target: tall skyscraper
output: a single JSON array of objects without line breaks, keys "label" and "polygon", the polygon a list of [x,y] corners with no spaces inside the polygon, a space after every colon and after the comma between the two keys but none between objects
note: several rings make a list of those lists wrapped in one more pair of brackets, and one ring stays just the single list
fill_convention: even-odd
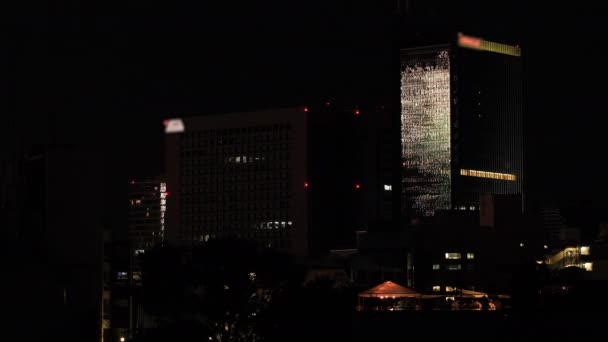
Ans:
[{"label": "tall skyscraper", "polygon": [[460,209],[478,209],[479,195],[483,193],[506,194],[522,194],[523,162],[522,88],[521,71],[521,51],[519,47],[496,43],[479,38],[459,34],[454,41],[447,44],[401,49],[401,93],[402,193],[402,212],[411,215],[433,215],[437,210]]}]

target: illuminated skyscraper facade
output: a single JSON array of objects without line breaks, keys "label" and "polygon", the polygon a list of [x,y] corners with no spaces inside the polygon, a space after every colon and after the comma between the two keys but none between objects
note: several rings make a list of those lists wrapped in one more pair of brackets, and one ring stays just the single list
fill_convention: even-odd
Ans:
[{"label": "illuminated skyscraper facade", "polygon": [[459,34],[454,44],[438,45],[401,50],[401,140],[403,213],[411,215],[432,216],[437,210],[458,209],[474,210],[478,207],[480,193],[513,194],[522,194],[523,162],[523,146],[521,56],[519,47],[495,43],[478,38]]}]

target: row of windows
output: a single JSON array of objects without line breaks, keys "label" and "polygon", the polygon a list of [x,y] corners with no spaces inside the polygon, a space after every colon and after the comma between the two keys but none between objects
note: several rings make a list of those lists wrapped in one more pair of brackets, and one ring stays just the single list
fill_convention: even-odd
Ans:
[{"label": "row of windows", "polygon": [[460,175],[465,176],[492,179],[512,181],[516,181],[516,176],[513,174],[500,173],[494,172],[463,169],[462,169],[460,171]]},{"label": "row of windows", "polygon": [[[444,268],[450,271],[460,270],[462,269],[462,265],[460,264],[447,264]],[[441,270],[441,265],[439,264],[433,264],[431,268],[435,271]],[[474,265],[470,264],[466,266],[468,270],[472,270],[474,269]]]},{"label": "row of windows", "polygon": [[[445,253],[445,259],[453,259],[451,260],[461,259],[462,256],[461,253],[455,252],[447,252],[449,253]],[[475,254],[471,252],[467,252],[469,253],[466,253],[466,258],[469,259],[473,259],[475,258]]]},{"label": "row of windows", "polygon": [[291,141],[284,139],[269,143],[264,143],[253,141],[238,145],[200,145],[182,146],[180,149],[180,154],[182,158],[187,157],[215,157],[219,155],[253,154],[275,155],[284,156],[292,146]]},{"label": "row of windows", "polygon": [[244,134],[254,134],[272,132],[291,130],[291,124],[287,123],[281,123],[279,124],[268,125],[258,126],[254,126],[235,128],[214,129],[210,129],[195,131],[190,131],[185,135],[188,137],[194,137],[217,136],[226,136],[235,135],[240,136]]}]

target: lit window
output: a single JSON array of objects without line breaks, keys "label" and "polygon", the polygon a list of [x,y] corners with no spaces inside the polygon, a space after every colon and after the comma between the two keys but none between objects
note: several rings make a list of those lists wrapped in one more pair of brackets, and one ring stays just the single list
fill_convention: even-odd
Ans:
[{"label": "lit window", "polygon": [[447,269],[451,271],[456,270],[461,270],[462,267],[461,264],[449,264],[451,265],[447,265]]},{"label": "lit window", "polygon": [[134,255],[137,255],[135,256],[142,254],[144,254],[145,250],[144,252],[144,249],[137,249],[134,251]]},{"label": "lit window", "polygon": [[493,179],[502,180],[512,181],[516,181],[516,176],[513,174],[499,173],[495,172],[483,171],[464,169],[460,169],[460,175],[464,176],[473,177]]},{"label": "lit window", "polygon": [[439,292],[441,291],[441,287],[436,285],[437,286],[433,286],[432,289],[433,292]]},{"label": "lit window", "polygon": [[475,258],[475,254],[471,252],[470,252],[468,253],[467,254],[467,259],[473,259]]},{"label": "lit window", "polygon": [[384,186],[384,190],[387,191],[392,191],[392,185],[389,185],[385,184]]},{"label": "lit window", "polygon": [[440,265],[438,264],[433,264],[432,267],[433,270],[438,270],[440,269]]},{"label": "lit window", "polygon": [[583,255],[590,255],[590,247],[588,246],[582,246],[580,249],[580,254]]},{"label": "lit window", "polygon": [[450,293],[451,292],[455,292],[456,290],[456,288],[451,286],[446,286],[446,292]]},{"label": "lit window", "polygon": [[139,200],[135,200],[135,204],[138,205],[139,205],[143,202],[142,201],[138,199]]},{"label": "lit window", "polygon": [[445,259],[461,259],[461,253],[445,253]]},{"label": "lit window", "polygon": [[583,266],[586,272],[587,271],[592,271],[593,269],[593,263],[591,262],[587,262],[583,264]]},{"label": "lit window", "polygon": [[126,280],[128,279],[128,275],[127,272],[117,272],[117,279],[120,280]]}]

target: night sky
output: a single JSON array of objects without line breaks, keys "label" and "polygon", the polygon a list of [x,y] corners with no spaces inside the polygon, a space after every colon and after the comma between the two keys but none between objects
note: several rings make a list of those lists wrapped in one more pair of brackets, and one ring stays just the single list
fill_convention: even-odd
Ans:
[{"label": "night sky", "polygon": [[[106,184],[121,184],[132,177],[154,176],[162,171],[162,117],[184,114],[236,111],[308,104],[330,97],[358,103],[391,103],[399,23],[394,11],[396,0],[360,2],[331,1],[216,2],[221,4],[141,1],[99,2],[61,1],[43,5],[35,2],[21,2],[6,18],[2,38],[2,61],[9,73],[1,82],[8,114],[28,118],[27,130],[43,129],[50,118],[65,131],[78,132],[98,147],[104,157]],[[602,51],[608,40],[605,9],[591,2],[581,1],[548,7],[529,5],[524,1],[493,2],[467,1],[451,4],[435,1],[410,1],[411,10],[423,30],[456,29],[492,40],[520,45],[524,50],[525,76],[528,186],[530,198],[553,198],[563,200],[591,199],[593,205],[608,204],[605,194],[608,189],[604,166],[606,137],[604,125],[607,71]]]}]

